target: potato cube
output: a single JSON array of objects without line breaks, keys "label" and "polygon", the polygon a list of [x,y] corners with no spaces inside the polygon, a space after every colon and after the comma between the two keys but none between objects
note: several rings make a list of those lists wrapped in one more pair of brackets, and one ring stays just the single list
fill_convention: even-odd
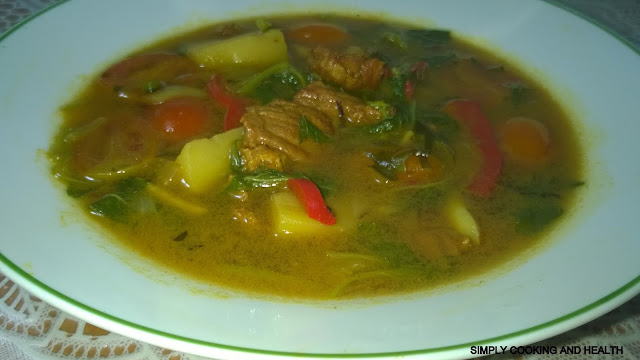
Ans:
[{"label": "potato cube", "polygon": [[243,132],[243,128],[236,128],[209,138],[193,140],[185,145],[175,162],[180,166],[184,180],[191,191],[198,193],[202,193],[223,185],[230,173],[230,164],[229,153],[232,143],[242,138]]},{"label": "potato cube", "polygon": [[318,221],[313,219],[308,216],[304,207],[299,201],[293,193],[289,191],[274,193],[271,197],[271,201],[275,232],[278,234],[315,235],[340,230],[336,225],[326,225]]}]

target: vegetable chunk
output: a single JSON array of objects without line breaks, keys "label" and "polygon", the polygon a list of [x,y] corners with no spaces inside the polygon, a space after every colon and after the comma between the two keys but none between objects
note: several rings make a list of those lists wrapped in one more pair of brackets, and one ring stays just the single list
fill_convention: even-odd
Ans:
[{"label": "vegetable chunk", "polygon": [[288,184],[290,188],[294,193],[298,199],[303,205],[309,217],[322,223],[328,225],[334,225],[336,222],[334,215],[329,211],[317,186],[311,181],[307,179],[299,178],[297,179],[289,179]]},{"label": "vegetable chunk", "polygon": [[176,162],[180,167],[182,171],[184,180],[188,185],[190,190],[197,193],[202,193],[212,189],[223,184],[230,173],[229,153],[232,143],[240,139],[243,134],[242,128],[238,128],[207,138],[194,140],[186,144],[177,158]]},{"label": "vegetable chunk", "polygon": [[457,195],[450,196],[450,198],[445,207],[445,214],[455,229],[456,230],[463,235],[467,236],[476,244],[480,244],[480,236],[478,227],[476,221],[466,207],[461,197]]},{"label": "vegetable chunk", "polygon": [[260,34],[252,34],[242,35],[221,41],[208,42],[203,44],[197,45],[187,50],[188,57],[210,69],[227,74],[238,71],[238,68],[245,68],[249,70],[257,71],[265,69],[278,63],[288,61],[287,48],[283,33],[279,30],[270,30]]},{"label": "vegetable chunk", "polygon": [[273,218],[273,224],[275,233],[280,234],[294,234],[297,236],[320,235],[335,228],[329,225],[326,225],[308,216],[307,212],[303,206],[292,192],[285,191],[273,194],[271,197],[271,206]]}]

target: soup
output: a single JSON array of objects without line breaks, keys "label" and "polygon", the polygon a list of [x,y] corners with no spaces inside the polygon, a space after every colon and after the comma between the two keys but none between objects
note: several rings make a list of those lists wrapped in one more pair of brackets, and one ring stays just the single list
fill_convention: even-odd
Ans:
[{"label": "soup", "polygon": [[361,297],[418,291],[479,274],[523,253],[540,241],[570,208],[581,178],[581,157],[570,121],[544,88],[509,64],[440,29],[420,29],[400,24],[331,15],[245,20],[220,24],[151,45],[107,67],[61,110],[63,121],[49,151],[54,176],[66,186],[67,192],[87,214],[131,250],[190,277],[251,293],[314,299]]}]

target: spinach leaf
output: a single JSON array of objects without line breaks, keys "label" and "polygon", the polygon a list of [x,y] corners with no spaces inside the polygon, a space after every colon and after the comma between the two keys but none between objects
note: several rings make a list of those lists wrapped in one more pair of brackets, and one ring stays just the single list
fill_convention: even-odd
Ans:
[{"label": "spinach leaf", "polygon": [[230,164],[230,168],[233,174],[234,173],[241,172],[244,164],[242,157],[238,148],[237,141],[232,143],[229,154]]},{"label": "spinach leaf", "polygon": [[141,178],[137,177],[131,177],[126,179],[119,181],[116,187],[116,193],[122,197],[129,198],[136,194],[147,186],[147,181]]},{"label": "spinach leaf", "polygon": [[564,211],[557,201],[538,201],[528,206],[521,208],[514,213],[516,224],[516,231],[523,234],[533,234],[541,231],[548,225],[563,214]]},{"label": "spinach leaf", "polygon": [[508,82],[503,85],[510,89],[510,93],[505,100],[509,101],[513,105],[519,105],[527,102],[530,98],[532,90],[524,84],[520,82]]},{"label": "spinach leaf", "polygon": [[364,133],[371,134],[381,134],[391,132],[399,129],[412,122],[415,110],[415,103],[406,103],[401,106],[395,106],[396,110],[392,117],[384,120],[376,124],[365,126],[361,128]]},{"label": "spinach leaf", "polygon": [[266,169],[260,168],[252,172],[245,172],[244,167],[244,163],[236,142],[234,142],[231,146],[229,155],[231,172],[233,176],[230,181],[225,190],[229,192],[237,192],[241,190],[249,190],[255,188],[266,188],[276,186],[285,181],[292,178],[301,178],[306,177],[301,173],[289,174],[273,169]]},{"label": "spinach leaf", "polygon": [[250,97],[259,101],[260,103],[265,104],[276,98],[291,100],[297,91],[301,89],[307,85],[307,79],[296,69],[287,63],[280,63],[269,68],[245,81],[237,90],[239,94]]},{"label": "spinach leaf", "polygon": [[505,187],[513,190],[524,196],[544,198],[560,198],[564,192],[583,186],[585,183],[582,181],[553,176],[538,176],[528,177],[524,180],[505,179],[501,182]]},{"label": "spinach leaf", "polygon": [[393,227],[375,222],[359,223],[356,233],[359,243],[373,253],[388,261],[392,267],[422,266],[422,262],[417,256],[405,243],[389,240],[395,232]]},{"label": "spinach leaf", "polygon": [[289,174],[273,169],[259,169],[250,173],[236,173],[227,187],[226,190],[231,192],[235,192],[241,190],[246,190],[254,188],[263,188],[274,187],[291,178],[305,178],[304,174]]},{"label": "spinach leaf", "polygon": [[384,42],[390,44],[403,51],[407,51],[408,50],[408,46],[406,42],[402,36],[394,32],[388,32],[383,35],[383,38]]},{"label": "spinach leaf", "polygon": [[396,172],[397,170],[402,171],[404,170],[404,165],[405,161],[412,153],[412,151],[404,151],[396,154],[384,153],[373,154],[368,152],[364,153],[365,156],[374,161],[374,165],[372,167],[378,172],[387,178],[391,180],[397,180]]},{"label": "spinach leaf", "polygon": [[406,102],[407,100],[405,93],[405,85],[411,78],[412,73],[410,67],[411,66],[405,65],[393,68],[392,71],[392,75],[389,81],[393,98],[393,100],[400,102]]},{"label": "spinach leaf", "polygon": [[424,137],[425,140],[424,149],[430,149],[436,141],[440,141],[446,143],[453,141],[459,133],[460,129],[458,122],[454,120],[447,114],[441,111],[430,109],[426,109],[417,112],[415,122],[414,131]]},{"label": "spinach leaf", "polygon": [[324,133],[311,122],[303,115],[302,115],[299,122],[299,131],[298,133],[299,143],[301,143],[308,138],[312,140],[317,143],[324,143],[331,142],[333,139]]},{"label": "spinach leaf", "polygon": [[96,189],[95,185],[90,187],[88,186],[86,187],[68,186],[66,190],[66,194],[71,197],[74,198],[79,198]]},{"label": "spinach leaf", "polygon": [[[305,176],[314,183],[318,188],[325,199],[333,194],[337,193],[338,189],[336,182],[332,179],[324,175],[311,174],[312,175]],[[296,176],[299,178],[304,176]]]},{"label": "spinach leaf", "polygon": [[274,26],[269,22],[262,18],[260,18],[256,20],[256,25],[260,31],[262,34]]},{"label": "spinach leaf", "polygon": [[425,47],[431,47],[441,45],[448,43],[451,39],[450,32],[445,30],[431,29],[416,29],[412,30],[409,30],[405,33],[409,40],[414,41],[420,46]]},{"label": "spinach leaf", "polygon": [[53,174],[56,178],[61,179],[67,183],[66,191],[67,195],[73,198],[79,198],[99,188],[101,184],[100,182],[92,179],[90,180],[86,178],[81,178],[69,173],[66,168],[61,171],[57,171]]},{"label": "spinach leaf", "polygon": [[92,213],[100,216],[104,216],[118,222],[126,222],[130,206],[128,202],[120,196],[114,193],[111,193],[104,196],[98,200],[92,203],[89,207]]},{"label": "spinach leaf", "polygon": [[93,214],[106,217],[118,222],[126,222],[132,209],[132,202],[140,191],[146,187],[147,181],[137,177],[132,177],[122,180],[117,183],[113,192],[105,195],[88,206]]},{"label": "spinach leaf", "polygon": [[423,57],[422,60],[427,63],[429,67],[433,69],[437,69],[449,63],[453,62],[457,60],[457,56],[451,52],[446,54],[439,54]]}]

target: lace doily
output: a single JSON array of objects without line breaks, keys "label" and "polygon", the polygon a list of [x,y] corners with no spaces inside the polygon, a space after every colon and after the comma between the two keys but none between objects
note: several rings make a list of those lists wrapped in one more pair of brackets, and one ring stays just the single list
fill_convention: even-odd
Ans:
[{"label": "lace doily", "polygon": [[0,0],[0,34],[4,33],[8,29],[17,24],[28,17],[32,14],[60,0],[23,0],[19,1],[15,0]]},{"label": "lace doily", "polygon": [[[204,358],[164,349],[108,332],[58,310],[28,293],[0,273],[0,360],[11,360],[109,359],[114,360],[204,360]],[[621,347],[624,353],[616,355],[590,355],[582,353],[575,355],[561,355],[565,359],[575,360],[612,359],[640,359],[640,296],[637,296],[626,304],[600,318],[569,332],[530,346],[550,347],[575,346],[582,348],[586,346]],[[640,1],[632,0],[603,1],[599,0],[556,0],[561,3],[586,15],[605,25],[640,48]],[[59,0],[0,0],[0,35],[32,14]],[[508,354],[485,357],[490,360],[525,359],[557,359],[560,355],[516,355]]]},{"label": "lace doily", "polygon": [[76,359],[151,360],[195,360],[204,358],[191,355],[186,355],[140,342],[106,331],[58,310],[30,294],[4,276],[0,274],[0,353],[0,359],[7,360]]}]

